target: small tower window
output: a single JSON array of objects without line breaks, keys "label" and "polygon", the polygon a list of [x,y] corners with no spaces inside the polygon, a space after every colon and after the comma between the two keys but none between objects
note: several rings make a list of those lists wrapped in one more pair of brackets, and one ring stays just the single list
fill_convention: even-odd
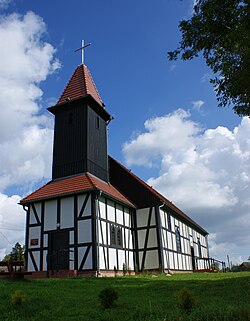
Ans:
[{"label": "small tower window", "polygon": [[73,122],[73,115],[74,114],[70,113],[68,115],[68,124],[70,124],[70,126]]},{"label": "small tower window", "polygon": [[96,116],[96,128],[99,129],[100,127],[100,120],[99,116]]}]

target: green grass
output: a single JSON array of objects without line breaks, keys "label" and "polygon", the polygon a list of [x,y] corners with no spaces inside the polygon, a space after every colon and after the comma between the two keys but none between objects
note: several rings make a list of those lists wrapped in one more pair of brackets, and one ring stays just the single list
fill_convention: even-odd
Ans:
[{"label": "green grass", "polygon": [[[0,280],[0,320],[19,321],[29,321],[33,320],[50,321],[62,320],[69,321],[111,321],[115,320],[124,321],[216,321],[250,321],[250,271],[241,273],[193,274],[182,274],[170,276],[161,275],[156,277],[148,276],[84,279],[86,278],[62,279],[46,279],[27,281],[16,281]],[[177,304],[177,294],[179,289],[188,288],[196,298],[196,304],[189,314],[180,310]],[[98,299],[99,292],[106,287],[113,287],[118,291],[119,297],[115,306],[111,309],[102,309]],[[21,290],[24,296],[24,302],[20,304],[13,303],[11,297],[16,290]]]}]

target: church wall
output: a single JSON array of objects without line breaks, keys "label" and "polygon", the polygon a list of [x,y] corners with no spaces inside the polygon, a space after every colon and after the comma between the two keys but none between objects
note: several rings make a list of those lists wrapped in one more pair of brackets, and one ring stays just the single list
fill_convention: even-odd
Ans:
[{"label": "church wall", "polygon": [[159,257],[159,251],[157,235],[156,215],[157,215],[155,207],[147,208],[136,210],[136,230],[138,246],[138,270],[140,271],[154,269],[159,269],[160,262]]},{"label": "church wall", "polygon": [[90,193],[88,194],[74,195],[67,197],[63,197],[53,200],[44,201],[30,204],[27,215],[26,242],[26,259],[27,271],[31,272],[38,271],[47,271],[48,256],[49,250],[49,241],[50,235],[59,231],[67,231],[69,236],[68,252],[69,264],[69,269],[74,270],[86,270],[93,269],[93,253],[92,249],[93,245],[92,224],[93,219],[92,210],[92,198]]},{"label": "church wall", "polygon": [[134,270],[134,262],[133,239],[132,231],[131,210],[128,208],[114,201],[100,195],[97,201],[97,233],[98,255],[99,259],[98,262],[98,266],[100,273],[104,270],[114,271],[114,269],[122,271],[123,269],[123,264],[125,264],[127,268]]},{"label": "church wall", "polygon": [[[182,221],[175,216],[174,216],[172,212],[160,209],[161,230],[163,251],[163,255],[164,269],[169,270],[192,271],[193,267],[191,252],[191,247],[193,247],[196,264],[195,269],[204,269],[208,268],[208,263],[206,259],[208,258],[208,251],[207,246],[206,237],[200,233],[192,227],[188,226],[187,223]],[[178,246],[178,236],[176,231],[178,228],[180,235],[180,246]],[[200,239],[200,245],[197,243]],[[199,254],[199,246],[201,252]]]}]

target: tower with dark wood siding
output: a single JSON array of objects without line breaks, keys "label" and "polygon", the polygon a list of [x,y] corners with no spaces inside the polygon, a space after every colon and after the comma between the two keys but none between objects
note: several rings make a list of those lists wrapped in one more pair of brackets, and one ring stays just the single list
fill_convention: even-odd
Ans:
[{"label": "tower with dark wood siding", "polygon": [[55,115],[54,145],[53,156],[52,179],[55,179],[78,174],[88,172],[105,181],[108,181],[108,170],[107,139],[107,123],[111,120],[111,116],[107,113],[87,66],[83,64],[77,67],[63,92],[56,105],[47,109]]}]

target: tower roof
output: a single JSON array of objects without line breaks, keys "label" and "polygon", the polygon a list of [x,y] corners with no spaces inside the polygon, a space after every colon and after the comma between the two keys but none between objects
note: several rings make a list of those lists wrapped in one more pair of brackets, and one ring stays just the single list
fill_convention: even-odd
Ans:
[{"label": "tower roof", "polygon": [[65,88],[56,105],[59,105],[69,100],[75,100],[79,98],[81,98],[85,96],[90,95],[94,98],[97,103],[103,107],[104,107],[104,105],[96,87],[96,86],[88,69],[86,65],[82,64],[75,69],[75,70],[73,74]]}]

